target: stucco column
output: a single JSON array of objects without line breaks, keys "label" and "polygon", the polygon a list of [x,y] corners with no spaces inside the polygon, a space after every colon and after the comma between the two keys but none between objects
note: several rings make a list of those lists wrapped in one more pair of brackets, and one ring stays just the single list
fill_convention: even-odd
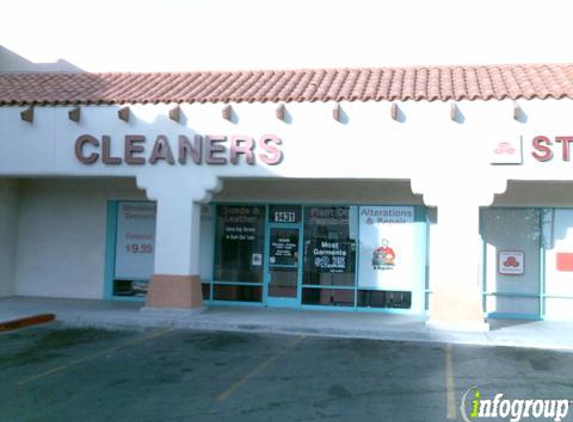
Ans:
[{"label": "stucco column", "polygon": [[432,231],[430,242],[431,253],[430,270],[430,311],[427,323],[428,327],[461,331],[484,331],[490,329],[485,320],[482,293],[480,284],[481,258],[479,223],[479,211],[481,206],[488,206],[493,202],[495,194],[504,192],[507,186],[507,179],[502,175],[495,174],[490,167],[478,162],[460,162],[452,160],[443,162],[441,171],[426,173],[412,179],[412,188],[414,192],[422,194],[425,205],[437,207],[437,225]]},{"label": "stucco column", "polygon": [[209,202],[212,193],[221,189],[222,185],[218,178],[204,174],[192,175],[166,172],[164,173],[149,173],[138,176],[137,183],[139,187],[146,190],[148,198],[157,201],[156,237],[154,270],[147,296],[146,310],[160,309],[181,310],[191,310],[203,308],[201,281],[199,273],[201,204]]},{"label": "stucco column", "polygon": [[157,204],[157,216],[154,273],[151,279],[150,288],[148,292],[146,306],[150,307],[171,308],[199,308],[203,306],[201,284],[199,272],[200,204],[193,202],[189,198],[169,196],[171,197],[159,197]]},{"label": "stucco column", "polygon": [[480,279],[481,264],[480,259],[479,224],[479,205],[472,203],[455,203],[447,201],[438,206],[438,224],[434,233],[436,238],[432,246],[436,248],[433,254],[434,260],[430,262],[431,270],[431,283],[430,310],[429,319],[427,323],[429,327],[455,330],[472,331],[484,331],[488,329],[484,316]]}]

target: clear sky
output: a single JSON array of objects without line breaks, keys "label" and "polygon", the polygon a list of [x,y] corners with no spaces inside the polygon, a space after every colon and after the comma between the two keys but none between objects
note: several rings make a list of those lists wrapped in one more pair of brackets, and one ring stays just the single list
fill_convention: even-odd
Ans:
[{"label": "clear sky", "polygon": [[88,71],[179,71],[203,69],[232,69],[389,66],[395,65],[524,63],[539,62],[573,62],[571,13],[568,1],[556,0],[533,1],[521,0],[380,0],[92,0],[5,0],[1,6],[0,27],[0,44],[33,62],[52,62],[62,58]]}]

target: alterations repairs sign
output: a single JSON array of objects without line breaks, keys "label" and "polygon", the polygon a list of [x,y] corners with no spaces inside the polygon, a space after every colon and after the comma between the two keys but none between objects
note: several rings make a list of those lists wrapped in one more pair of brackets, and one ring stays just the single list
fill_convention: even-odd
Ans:
[{"label": "alterations repairs sign", "polygon": [[148,279],[153,275],[154,263],[155,230],[156,224],[156,204],[152,202],[120,202],[118,206],[115,275],[116,278],[136,279]]},{"label": "alterations repairs sign", "polygon": [[403,290],[411,288],[414,283],[416,263],[415,258],[415,208],[410,206],[366,206],[359,208],[360,258],[358,279],[360,288],[367,288],[397,290]]}]

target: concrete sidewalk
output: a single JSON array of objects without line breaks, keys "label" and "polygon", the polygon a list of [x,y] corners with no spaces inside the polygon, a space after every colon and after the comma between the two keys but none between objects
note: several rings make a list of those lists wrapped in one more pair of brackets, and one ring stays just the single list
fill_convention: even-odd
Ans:
[{"label": "concrete sidewalk", "polygon": [[490,321],[491,331],[483,333],[465,333],[435,330],[426,328],[424,316],[409,316],[362,312],[343,312],[283,309],[271,309],[240,306],[211,306],[202,313],[191,314],[184,312],[140,312],[141,303],[119,302],[109,302],[98,300],[59,299],[28,297],[0,298],[0,322],[43,313],[54,313],[57,320],[67,326],[93,327],[111,329],[140,329],[156,327],[170,327],[181,329],[278,333],[404,341],[420,341],[483,345],[524,347],[573,351],[573,322],[496,320]]}]

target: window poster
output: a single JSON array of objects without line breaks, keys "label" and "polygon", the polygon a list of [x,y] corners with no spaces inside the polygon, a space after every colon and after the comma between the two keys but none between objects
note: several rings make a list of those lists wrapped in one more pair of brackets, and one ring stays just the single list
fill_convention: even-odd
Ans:
[{"label": "window poster", "polygon": [[298,229],[284,228],[283,229],[277,228],[272,228],[270,234],[270,246],[269,263],[272,265],[281,265],[296,266],[298,263],[298,253],[299,231]]},{"label": "window poster", "polygon": [[523,275],[524,273],[525,253],[522,251],[499,251],[498,256],[498,270],[499,274],[504,275]]},{"label": "window poster", "polygon": [[156,219],[156,204],[152,202],[120,202],[118,205],[116,246],[115,275],[116,278],[136,279],[150,279],[153,273],[154,261],[155,235]]},{"label": "window poster", "polygon": [[349,229],[350,207],[308,207],[306,211],[305,224],[305,272],[314,274],[325,273],[355,273],[354,259],[355,240],[349,237]]},{"label": "window poster", "polygon": [[264,245],[265,207],[261,206],[224,205],[217,207],[217,221],[215,263],[215,280],[222,281],[262,282],[262,260]]},{"label": "window poster", "polygon": [[317,238],[309,251],[311,268],[313,272],[342,273],[350,272],[349,264],[352,258],[351,243],[344,241],[334,241],[327,239],[323,239]]},{"label": "window poster", "polygon": [[365,206],[359,208],[359,224],[360,242],[359,265],[358,287],[364,289],[405,290],[413,287],[415,272],[415,208],[408,206]]}]

